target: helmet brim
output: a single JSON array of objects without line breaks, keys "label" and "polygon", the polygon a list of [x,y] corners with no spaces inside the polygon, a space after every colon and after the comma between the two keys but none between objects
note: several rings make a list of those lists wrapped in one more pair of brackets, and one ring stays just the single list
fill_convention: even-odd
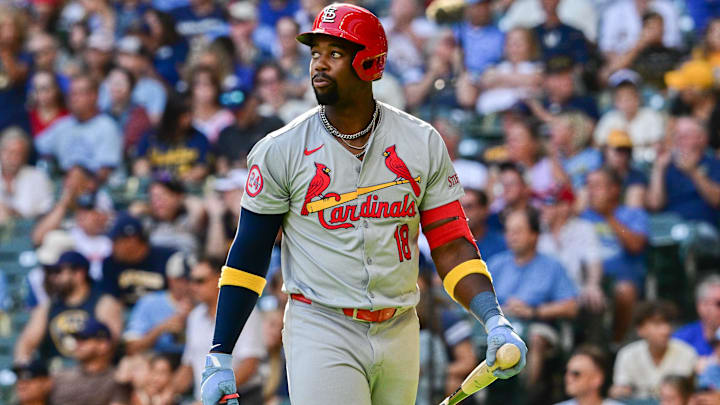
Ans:
[{"label": "helmet brim", "polygon": [[338,29],[334,29],[316,28],[315,30],[299,34],[296,38],[297,41],[303,44],[308,46],[312,46],[314,38],[319,35],[323,35],[331,37],[339,38],[348,41],[364,50],[365,46],[361,43],[360,39],[353,36],[344,31]]}]

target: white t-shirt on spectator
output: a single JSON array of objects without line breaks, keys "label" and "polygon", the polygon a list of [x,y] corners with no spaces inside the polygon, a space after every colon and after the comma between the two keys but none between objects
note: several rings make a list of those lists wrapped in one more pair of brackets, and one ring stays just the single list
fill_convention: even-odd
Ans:
[{"label": "white t-shirt on spectator", "polygon": [[485,166],[481,163],[476,161],[464,159],[455,159],[452,163],[461,185],[465,188],[468,188],[478,190],[484,190],[487,184],[488,172]]},{"label": "white t-shirt on spectator", "polygon": [[[197,401],[201,399],[201,387],[202,375],[205,365],[205,359],[211,348],[215,324],[215,317],[209,317],[208,308],[205,304],[199,304],[188,315],[186,327],[186,342],[181,364],[190,366],[193,370],[194,382],[194,396]],[[232,352],[233,362],[233,367],[237,367],[244,359],[251,358],[263,359],[266,355],[266,350],[263,342],[261,317],[256,308],[251,314]],[[241,392],[256,385],[261,384],[261,375],[257,373],[247,382],[237,389]]]},{"label": "white t-shirt on spectator", "polygon": [[101,235],[91,236],[87,234],[80,228],[76,226],[73,226],[68,230],[75,243],[75,249],[85,257],[90,263],[89,273],[92,279],[98,281],[102,279],[102,263],[105,258],[111,255],[113,243],[107,235]]},{"label": "white t-shirt on spectator", "polygon": [[[476,104],[476,109],[479,113],[484,115],[506,110],[512,107],[526,96],[528,96],[530,89],[525,87],[498,87],[489,89],[481,93]],[[522,62],[515,64],[508,61],[504,61],[491,68],[499,73],[506,74],[516,74],[527,75],[542,72],[542,68],[538,63],[532,62]]]},{"label": "white t-shirt on spectator", "polygon": [[206,120],[194,119],[192,123],[194,127],[205,135],[210,143],[214,144],[217,140],[221,131],[225,128],[235,123],[235,117],[232,112],[226,109],[219,109],[213,116]]},{"label": "white t-shirt on spectator", "polygon": [[[594,140],[597,145],[605,145],[609,135],[612,130],[624,130],[628,132],[633,144],[633,156],[635,160],[644,161],[650,161],[654,156],[654,144],[662,140],[664,133],[665,122],[662,114],[648,107],[642,107],[638,111],[634,118],[628,121],[624,114],[617,110],[613,110],[609,111],[602,116],[597,125],[594,135]],[[653,153],[649,157],[648,153]]]},{"label": "white t-shirt on spectator", "polygon": [[593,225],[587,221],[577,218],[571,218],[561,229],[558,240],[551,232],[542,232],[538,241],[538,251],[559,260],[570,276],[575,282],[578,287],[583,286],[583,277],[582,270],[584,264],[603,261],[600,255],[600,246]]},{"label": "white t-shirt on spectator", "polygon": [[[39,169],[29,166],[24,166],[19,171],[13,180],[11,186],[12,192],[6,188],[6,183],[0,179],[0,204],[8,206],[25,218],[34,218],[49,211],[52,207],[54,202],[53,193],[53,184],[45,172]],[[2,168],[0,165],[0,178],[2,173]]]},{"label": "white t-shirt on spectator", "polygon": [[[634,0],[621,0],[609,6],[603,15],[600,28],[599,45],[601,52],[606,52],[624,53],[631,49],[639,38],[642,30],[642,17],[638,12]],[[664,27],[663,43],[666,47],[677,48],[683,44],[679,24],[679,13],[671,2],[663,0],[655,0],[650,2],[649,9],[658,13],[663,17]]]},{"label": "white t-shirt on spectator", "polygon": [[623,386],[631,386],[633,390],[633,398],[640,398],[657,397],[660,384],[663,378],[668,375],[691,376],[698,358],[696,351],[688,344],[675,338],[671,338],[666,352],[660,364],[656,365],[651,357],[646,340],[641,340],[628,344],[619,351],[615,362],[613,384]]},{"label": "white t-shirt on spectator", "polygon": [[[561,0],[558,6],[558,15],[563,23],[569,25],[582,31],[586,38],[591,42],[595,42],[597,35],[597,30],[598,14],[595,6],[591,0]],[[530,28],[543,23],[546,18],[540,0],[514,0],[503,17],[499,22],[500,29],[506,32],[515,27],[525,27]]]}]

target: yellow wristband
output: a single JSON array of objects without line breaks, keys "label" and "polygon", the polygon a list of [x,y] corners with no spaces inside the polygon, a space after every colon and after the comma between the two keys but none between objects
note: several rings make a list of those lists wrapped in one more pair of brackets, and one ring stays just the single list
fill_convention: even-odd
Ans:
[{"label": "yellow wristband", "polygon": [[263,277],[227,266],[223,266],[221,276],[217,287],[221,287],[224,285],[229,285],[243,287],[251,290],[255,292],[260,296],[266,284],[266,280]]},{"label": "yellow wristband", "polygon": [[452,269],[444,278],[443,283],[445,289],[453,300],[456,300],[454,296],[454,290],[459,281],[468,275],[476,273],[484,275],[492,282],[492,278],[484,261],[480,259],[474,259],[462,263]]}]

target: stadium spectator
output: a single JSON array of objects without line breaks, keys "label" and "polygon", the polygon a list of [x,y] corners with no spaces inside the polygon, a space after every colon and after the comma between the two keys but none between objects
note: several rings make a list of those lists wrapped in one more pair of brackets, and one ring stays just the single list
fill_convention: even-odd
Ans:
[{"label": "stadium spectator", "polygon": [[[507,215],[513,211],[524,209],[530,206],[531,202],[532,191],[525,180],[523,170],[517,165],[511,163],[507,163],[500,166],[499,181],[502,187],[502,194],[491,203],[490,209],[492,213],[488,218],[488,225],[491,229],[500,230],[504,230],[504,223]],[[487,188],[492,190],[492,186]]]},{"label": "stadium spectator", "polygon": [[235,68],[235,73],[244,85],[240,87],[247,92],[253,88],[252,80],[254,73],[254,67],[258,65],[263,61],[269,58],[268,53],[257,46],[253,38],[253,34],[258,24],[256,7],[252,2],[244,1],[238,1],[231,4],[228,8],[228,12],[230,16],[230,37],[235,48],[234,56]]},{"label": "stadium spectator", "polygon": [[200,224],[203,213],[202,208],[192,203],[198,200],[194,197],[186,196],[186,189],[179,181],[168,179],[158,178],[153,181],[149,189],[149,204],[144,220],[145,228],[148,232],[150,243],[154,245],[193,254],[198,252],[199,242],[197,236],[201,232]]},{"label": "stadium spectator", "polygon": [[460,201],[468,219],[468,224],[474,238],[479,251],[484,259],[488,260],[496,254],[507,250],[507,245],[502,232],[497,229],[490,227],[487,222],[489,214],[489,205],[488,198],[484,191],[471,188],[465,188],[465,193]]},{"label": "stadium spectator", "polygon": [[[479,114],[489,114],[510,109],[523,99],[539,92],[542,81],[542,67],[537,61],[539,54],[537,40],[533,32],[526,28],[514,28],[507,33],[504,48],[504,59],[499,63],[488,67],[480,77],[478,87],[462,85],[457,87],[459,101],[463,106],[470,107],[474,106]],[[479,98],[477,91],[481,91]]]},{"label": "stadium spectator", "polygon": [[660,385],[659,396],[659,401],[660,405],[688,405],[694,388],[692,379],[687,377],[670,375],[664,377]]},{"label": "stadium spectator", "polygon": [[150,293],[140,299],[133,308],[128,319],[127,327],[123,335],[127,354],[131,355],[144,353],[151,349],[156,353],[161,353],[181,355],[184,348],[184,341],[185,323],[192,306],[189,285],[190,269],[195,263],[195,257],[178,252],[172,255],[168,261],[166,273],[168,289]]},{"label": "stadium spectator", "polygon": [[191,98],[192,108],[192,121],[193,127],[197,129],[206,136],[212,145],[217,141],[220,131],[233,123],[234,118],[231,112],[220,105],[220,96],[222,92],[222,85],[218,76],[214,70],[202,65],[193,68],[189,77],[189,90]]},{"label": "stadium spectator", "polygon": [[109,233],[113,243],[112,255],[104,260],[102,266],[102,279],[100,283],[102,290],[111,294],[117,298],[128,308],[136,303],[141,297],[150,292],[162,290],[167,288],[165,275],[168,261],[174,252],[172,249],[152,245],[148,240],[140,220],[124,213],[119,215]]},{"label": "stadium spectator", "polygon": [[387,67],[390,72],[396,75],[404,86],[421,81],[425,65],[423,54],[425,50],[425,43],[436,34],[436,26],[421,14],[419,8],[419,3],[411,0],[392,0],[390,3],[389,16],[381,20],[386,32],[388,43],[388,52]]},{"label": "stadium spectator", "polygon": [[649,229],[647,213],[643,209],[630,207],[621,204],[620,197],[623,182],[617,173],[607,168],[602,168],[590,173],[588,177],[588,207],[580,216],[592,224],[601,246],[600,252],[603,263],[604,276],[612,280],[612,294],[614,302],[614,326],[613,341],[619,343],[623,340],[632,323],[632,310],[643,288],[646,269],[644,252],[646,248]]},{"label": "stadium spectator", "polygon": [[0,131],[11,126],[19,126],[25,130],[29,129],[27,117],[24,108],[26,100],[26,82],[32,57],[23,51],[26,32],[26,19],[21,10],[11,7],[6,3],[0,6],[0,112]]},{"label": "stadium spectator", "polygon": [[596,121],[599,115],[596,103],[592,97],[580,95],[576,88],[574,75],[575,69],[574,61],[567,56],[561,55],[545,60],[544,72],[545,76],[544,85],[544,95],[539,99],[529,98],[524,101],[535,116],[544,122],[550,122],[554,115],[565,112],[579,111]]},{"label": "stadium spectator", "polygon": [[[204,258],[198,261],[191,271],[191,293],[197,305],[188,316],[186,330],[186,343],[181,363],[174,379],[174,388],[176,393],[183,393],[192,385],[194,389],[194,399],[200,401],[200,388],[206,355],[210,350],[217,306],[218,285],[222,264],[220,260]],[[248,319],[249,325],[240,335],[233,351],[233,365],[237,387],[243,401],[250,404],[262,403],[262,390],[261,377],[258,371],[260,361],[266,354],[262,339],[262,321],[256,309]]]},{"label": "stadium spectator", "polygon": [[215,193],[210,193],[206,196],[204,204],[207,215],[207,230],[205,246],[205,253],[215,257],[222,257],[226,256],[235,234],[240,215],[241,201],[245,188],[248,171],[244,169],[233,169],[228,172],[226,177],[217,179],[215,185]]},{"label": "stadium spectator", "polygon": [[68,115],[68,111],[65,106],[64,96],[58,81],[58,77],[51,71],[39,70],[33,75],[29,92],[29,118],[31,133],[33,138],[51,126],[58,120]]},{"label": "stadium spectator", "polygon": [[600,50],[610,59],[631,49],[643,36],[642,16],[649,12],[657,13],[662,17],[663,25],[662,44],[667,47],[676,48],[681,47],[682,41],[679,24],[680,18],[673,2],[665,0],[624,0],[615,2],[607,7],[602,16],[598,42]]},{"label": "stadium spectator", "polygon": [[[131,95],[131,100],[136,104],[144,108],[153,124],[157,124],[161,119],[167,99],[167,92],[161,82],[154,77],[152,58],[150,52],[142,43],[141,39],[136,36],[127,36],[120,39],[116,45],[115,64],[132,73],[135,81]],[[108,110],[112,104],[108,78],[100,86],[98,105],[103,109]]]},{"label": "stadium spectator", "polygon": [[283,350],[282,341],[283,318],[284,310],[280,307],[263,312],[263,338],[267,352],[267,356],[263,361],[261,371],[265,378],[263,382],[263,397],[264,403],[283,405],[289,405],[289,390],[287,380],[285,355]]},{"label": "stadium spectator", "polygon": [[155,9],[149,9],[144,16],[144,21],[148,28],[149,34],[142,39],[147,49],[153,54],[153,63],[154,69],[170,88],[174,88],[180,79],[180,70],[187,58],[189,51],[189,46],[186,40],[176,31],[175,22],[171,14]]},{"label": "stadium spectator", "polygon": [[187,98],[175,95],[168,100],[163,117],[156,131],[145,134],[138,144],[133,165],[133,175],[140,177],[158,177],[167,176],[177,178],[187,184],[198,183],[207,176],[210,147],[208,139],[192,125],[192,116],[190,102]]},{"label": "stadium spectator", "polygon": [[115,380],[115,369],[112,365],[112,360],[115,354],[115,345],[109,328],[100,321],[91,318],[85,323],[83,328],[73,334],[76,344],[73,355],[78,364],[75,368],[62,371],[54,376],[49,404],[54,405],[85,404],[90,405],[129,405],[129,390]]},{"label": "stadium spectator", "polygon": [[545,14],[545,21],[541,24],[534,27],[533,30],[539,42],[542,58],[546,60],[558,55],[565,55],[571,57],[577,64],[584,65],[590,58],[589,45],[583,32],[573,27],[562,22],[558,12],[558,6],[561,0],[541,0],[543,10]]},{"label": "stadium spectator", "polygon": [[27,295],[25,299],[25,305],[24,309],[31,310],[43,303],[49,302],[51,296],[55,295],[48,275],[54,270],[53,267],[58,260],[62,253],[74,249],[74,242],[71,236],[65,231],[57,230],[49,232],[43,239],[42,243],[35,251],[38,266],[31,269],[26,276],[25,283],[27,286]]},{"label": "stadium spectator", "polygon": [[675,332],[673,336],[691,345],[700,356],[707,356],[713,353],[713,349],[711,345],[715,332],[720,328],[720,291],[720,276],[716,275],[709,275],[697,285],[695,293],[696,304],[695,308],[698,315],[698,320],[682,327]]},{"label": "stadium spectator", "polygon": [[262,103],[258,108],[258,113],[263,116],[270,117],[277,116],[286,124],[305,112],[314,106],[305,100],[293,99],[288,97],[286,79],[280,66],[274,63],[267,63],[258,67],[255,73],[254,82],[256,94]]},{"label": "stadium spectator", "polygon": [[663,45],[663,17],[659,14],[652,11],[642,16],[643,23],[641,36],[631,49],[614,57],[604,68],[605,78],[621,69],[631,68],[640,75],[645,85],[657,90],[664,88],[664,75],[674,67],[678,60],[682,57],[683,53],[675,49]]},{"label": "stadium spectator", "polygon": [[622,178],[622,195],[621,200],[623,204],[632,207],[643,208],[646,200],[648,181],[647,176],[641,171],[633,166],[633,145],[628,133],[622,130],[613,130],[609,134],[605,145],[603,149],[604,162],[606,166],[615,171]]},{"label": "stadium spectator", "polygon": [[459,108],[456,84],[462,70],[461,62],[458,57],[458,49],[453,32],[449,29],[440,29],[435,35],[434,41],[430,41],[428,48],[429,60],[420,80],[406,83],[405,88],[406,108],[411,111],[417,111],[417,115],[424,117],[433,117],[446,114],[454,109]]},{"label": "stadium spectator", "polygon": [[676,316],[676,309],[673,304],[665,301],[651,301],[642,303],[636,308],[635,319],[635,324],[638,336],[642,339],[622,347],[618,353],[614,368],[613,385],[610,390],[611,396],[615,398],[638,399],[658,398],[662,379],[666,376],[675,375],[687,377],[692,375],[697,359],[697,354],[691,346],[677,339],[671,337],[672,329],[672,323]]},{"label": "stadium spectator", "polygon": [[112,118],[98,111],[97,102],[98,86],[89,76],[78,76],[73,78],[70,91],[69,103],[71,115],[61,119],[35,138],[35,145],[40,155],[54,157],[62,170],[67,171],[76,166],[82,166],[95,173],[102,182],[107,178],[112,170],[121,164],[122,152],[122,134]]},{"label": "stadium spectator", "polygon": [[621,403],[611,399],[604,398],[603,392],[603,388],[606,381],[607,363],[607,357],[603,351],[599,348],[594,346],[581,346],[574,351],[567,363],[564,377],[565,387],[565,393],[572,398],[555,405],[582,405],[587,404],[610,405],[621,405]]},{"label": "stadium spectator", "polygon": [[540,231],[539,213],[531,207],[510,212],[506,219],[505,236],[510,250],[495,255],[487,263],[493,277],[496,294],[505,314],[515,320],[521,327],[530,347],[527,360],[526,387],[531,388],[538,382],[543,374],[543,364],[550,354],[552,348],[558,346],[560,337],[558,332],[552,325],[557,320],[574,318],[577,312],[577,288],[561,264],[556,260],[537,251],[537,244]]},{"label": "stadium spectator", "polygon": [[569,182],[574,190],[581,192],[585,187],[588,173],[602,166],[602,154],[596,149],[590,146],[592,134],[592,121],[582,113],[574,112],[561,114],[554,118],[550,124],[550,140],[548,145],[549,155],[553,168],[555,180],[559,183]]},{"label": "stadium spectator", "polygon": [[45,363],[41,360],[36,360],[28,364],[17,364],[13,366],[13,371],[17,379],[16,388],[17,401],[18,405],[46,405],[52,386],[52,379],[49,375],[48,369]]},{"label": "stadium spectator", "polygon": [[113,3],[115,20],[115,36],[120,38],[131,32],[139,31],[142,29],[143,19],[143,15],[152,7],[147,2],[140,0],[123,0]]},{"label": "stadium spectator", "polygon": [[33,17],[28,30],[34,34],[40,32],[56,32],[57,20],[59,9],[62,4],[58,1],[52,0],[35,0],[29,2],[29,12]]},{"label": "stadium spectator", "polygon": [[616,130],[627,131],[634,147],[633,158],[639,162],[651,162],[655,156],[655,148],[665,135],[665,121],[662,114],[646,106],[642,106],[642,98],[640,88],[641,84],[639,75],[634,71],[622,69],[610,76],[609,84],[613,91],[613,109],[603,114],[596,127],[594,135],[595,144],[600,146],[608,143],[611,132]]},{"label": "stadium spectator", "polygon": [[720,391],[720,332],[719,334],[720,328],[719,328],[712,337],[711,344],[713,348],[713,352],[709,356],[701,357],[696,367],[697,381],[697,385],[698,389],[703,390]]},{"label": "stadium spectator", "polygon": [[127,151],[134,148],[144,134],[151,129],[152,124],[145,108],[135,103],[132,99],[132,95],[135,84],[135,79],[132,73],[126,69],[121,67],[115,67],[108,74],[107,84],[110,97],[110,103],[105,113],[112,117],[121,130],[123,135],[124,150]]},{"label": "stadium spectator", "polygon": [[686,220],[707,222],[717,228],[720,214],[720,160],[706,153],[708,142],[708,135],[705,129],[695,118],[683,117],[677,119],[674,125],[670,141],[670,148],[664,148],[659,152],[652,169],[648,194],[648,205],[651,210],[676,213]]},{"label": "stadium spectator", "polygon": [[462,140],[462,134],[457,126],[447,118],[436,118],[432,123],[442,138],[448,151],[449,156],[452,162],[460,183],[463,187],[481,190],[487,186],[488,176],[488,171],[483,164],[475,160],[462,158],[459,154],[459,145]]},{"label": "stadium spectator", "polygon": [[459,24],[456,29],[456,36],[463,53],[464,66],[468,73],[470,82],[477,83],[482,73],[489,67],[501,61],[505,40],[504,35],[494,24],[492,19],[491,0],[468,0],[464,13],[464,21]]},{"label": "stadium spectator", "polygon": [[293,18],[287,17],[280,18],[276,25],[277,39],[273,47],[273,54],[282,70],[286,83],[285,85],[288,96],[294,98],[303,98],[308,89],[308,84],[310,81],[309,73],[307,67],[308,53],[308,49],[302,46],[297,42],[296,37],[300,32],[300,26]]},{"label": "stadium spectator", "polygon": [[89,319],[96,318],[107,325],[111,334],[108,338],[117,341],[122,331],[124,320],[122,306],[117,300],[101,291],[92,281],[89,276],[89,263],[86,258],[76,251],[67,251],[61,255],[57,262],[48,271],[48,282],[52,284],[53,297],[49,302],[41,304],[32,311],[31,316],[17,342],[14,355],[16,363],[28,363],[36,353],[45,361],[56,361],[56,357],[66,360],[73,356],[74,344],[72,335],[82,329]]},{"label": "stadium spectator", "polygon": [[228,30],[227,19],[223,8],[215,0],[189,0],[187,5],[180,6],[170,10],[176,22],[176,28],[178,33],[186,38],[192,44],[210,40],[218,36],[227,34]]},{"label": "stadium spectator", "polygon": [[605,307],[605,298],[602,288],[602,276],[603,272],[602,261],[600,254],[600,244],[592,225],[588,222],[575,216],[573,208],[575,197],[568,185],[557,189],[543,199],[541,211],[541,220],[546,227],[540,235],[538,241],[538,251],[558,260],[563,266],[580,291],[579,303],[594,313],[600,313]]},{"label": "stadium spectator", "polygon": [[54,72],[63,89],[67,89],[69,83],[69,79],[63,73],[62,63],[64,62],[59,46],[58,41],[51,35],[45,32],[41,32],[31,36],[27,44],[28,50],[32,55],[32,71],[35,72],[41,71]]},{"label": "stadium spectator", "polygon": [[509,161],[523,168],[529,186],[533,193],[537,195],[544,195],[557,185],[562,184],[565,180],[565,175],[554,170],[551,159],[543,155],[539,135],[539,127],[536,122],[529,120],[518,120],[509,124],[505,133],[507,156]]},{"label": "stadium spectator", "polygon": [[70,37],[72,42],[73,38],[77,43],[77,53],[81,54],[82,60],[75,61],[72,65],[77,65],[71,67],[71,72],[77,75],[82,74],[83,67],[87,68],[87,72],[94,81],[98,83],[102,83],[112,66],[113,58],[113,51],[115,46],[112,34],[102,31],[95,32],[85,39],[81,35],[87,35],[87,29],[84,25],[78,24],[72,32],[77,38]]},{"label": "stadium spectator", "polygon": [[[720,15],[718,15],[709,20],[706,30],[704,32],[702,40],[699,44],[693,51],[693,56],[708,62],[712,65],[714,69],[720,67]],[[720,12],[720,6],[716,9]],[[691,0],[688,2],[695,2],[697,1]]]},{"label": "stadium spectator", "polygon": [[142,405],[178,405],[181,398],[173,395],[171,384],[173,373],[179,363],[179,356],[163,354],[155,354],[151,356],[143,355],[127,356],[122,359],[118,365],[115,379],[123,385],[132,385],[131,404]]},{"label": "stadium spectator", "polygon": [[262,101],[258,96],[250,94],[235,111],[236,123],[226,128],[221,132],[214,150],[216,157],[216,173],[221,174],[226,174],[233,168],[247,168],[246,158],[253,146],[266,135],[284,126],[284,122],[278,117],[274,115],[265,116],[260,113],[259,109]]},{"label": "stadium spectator", "polygon": [[24,131],[17,127],[11,127],[0,132],[0,225],[15,217],[34,218],[49,211],[54,203],[53,192],[53,186],[45,172],[35,167],[28,165],[28,160],[31,149],[31,143]]}]

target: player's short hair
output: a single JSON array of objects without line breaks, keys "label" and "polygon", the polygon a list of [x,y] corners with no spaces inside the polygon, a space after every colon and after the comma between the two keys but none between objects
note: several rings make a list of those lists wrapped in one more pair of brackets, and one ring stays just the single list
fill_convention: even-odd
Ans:
[{"label": "player's short hair", "polygon": [[706,297],[711,286],[720,286],[720,274],[711,274],[700,281],[697,285],[695,293],[696,295],[696,300],[698,301]]},{"label": "player's short hair", "polygon": [[634,321],[636,327],[640,327],[647,321],[653,318],[659,317],[664,321],[671,324],[677,317],[677,308],[673,303],[665,300],[658,300],[656,301],[649,301],[641,302],[637,307],[635,312]]},{"label": "player's short hair", "polygon": [[607,354],[604,350],[599,347],[595,345],[589,344],[585,344],[580,346],[573,351],[572,356],[580,356],[580,355],[588,357],[597,369],[601,371],[604,377],[606,376],[608,368],[609,363]]}]

